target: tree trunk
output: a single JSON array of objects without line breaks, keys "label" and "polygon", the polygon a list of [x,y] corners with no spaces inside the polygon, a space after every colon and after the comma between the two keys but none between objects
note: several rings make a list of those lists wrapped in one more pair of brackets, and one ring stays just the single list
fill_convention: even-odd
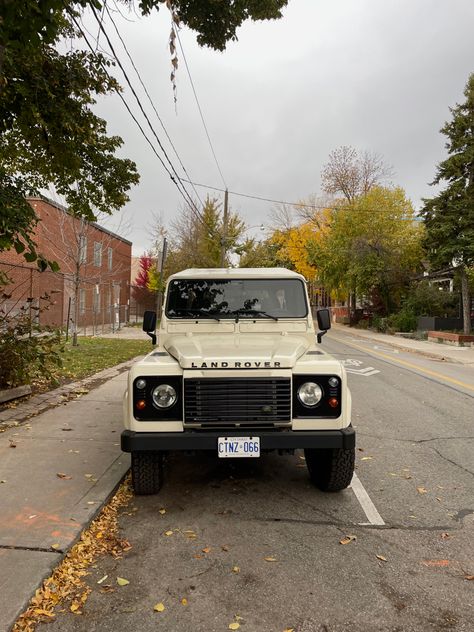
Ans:
[{"label": "tree trunk", "polygon": [[461,285],[462,298],[463,314],[463,321],[464,325],[463,329],[464,333],[469,335],[471,332],[471,316],[470,314],[471,302],[468,279],[466,269],[464,265],[460,267]]}]

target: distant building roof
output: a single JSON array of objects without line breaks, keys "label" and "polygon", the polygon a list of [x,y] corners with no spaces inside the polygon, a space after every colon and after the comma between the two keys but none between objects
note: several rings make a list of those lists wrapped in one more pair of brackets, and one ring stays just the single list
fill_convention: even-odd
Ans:
[{"label": "distant building roof", "polygon": [[[44,196],[40,197],[27,197],[26,199],[33,202],[36,201],[45,202],[51,206],[68,214],[70,213],[67,207]],[[94,227],[100,231],[113,237],[131,246],[132,242],[109,230],[101,226],[95,222],[89,222],[90,225]]]}]

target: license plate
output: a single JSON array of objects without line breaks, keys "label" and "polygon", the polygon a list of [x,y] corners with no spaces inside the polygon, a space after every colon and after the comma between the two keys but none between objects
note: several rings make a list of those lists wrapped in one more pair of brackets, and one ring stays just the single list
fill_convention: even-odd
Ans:
[{"label": "license plate", "polygon": [[221,458],[254,458],[260,456],[260,437],[218,437],[218,456]]}]

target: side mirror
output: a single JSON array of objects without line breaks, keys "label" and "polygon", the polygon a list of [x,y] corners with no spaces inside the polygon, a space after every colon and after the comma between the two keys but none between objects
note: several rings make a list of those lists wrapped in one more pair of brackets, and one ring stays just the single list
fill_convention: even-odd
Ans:
[{"label": "side mirror", "polygon": [[157,316],[155,311],[148,310],[144,312],[143,321],[143,330],[151,337],[153,345],[157,344],[156,343],[156,335],[154,332],[156,328],[156,324]]},{"label": "side mirror", "polygon": [[329,309],[321,309],[317,311],[317,320],[318,326],[321,331],[317,335],[318,343],[321,343],[322,336],[331,328],[331,318]]}]

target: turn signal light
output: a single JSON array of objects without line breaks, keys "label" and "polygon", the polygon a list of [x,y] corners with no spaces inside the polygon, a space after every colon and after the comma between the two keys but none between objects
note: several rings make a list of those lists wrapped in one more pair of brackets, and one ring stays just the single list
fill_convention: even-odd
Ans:
[{"label": "turn signal light", "polygon": [[138,410],[142,410],[146,407],[146,403],[145,400],[141,399],[136,402],[136,407]]},{"label": "turn signal light", "polygon": [[331,397],[330,399],[329,397],[328,403],[330,407],[335,408],[338,406],[339,402],[337,398]]}]

